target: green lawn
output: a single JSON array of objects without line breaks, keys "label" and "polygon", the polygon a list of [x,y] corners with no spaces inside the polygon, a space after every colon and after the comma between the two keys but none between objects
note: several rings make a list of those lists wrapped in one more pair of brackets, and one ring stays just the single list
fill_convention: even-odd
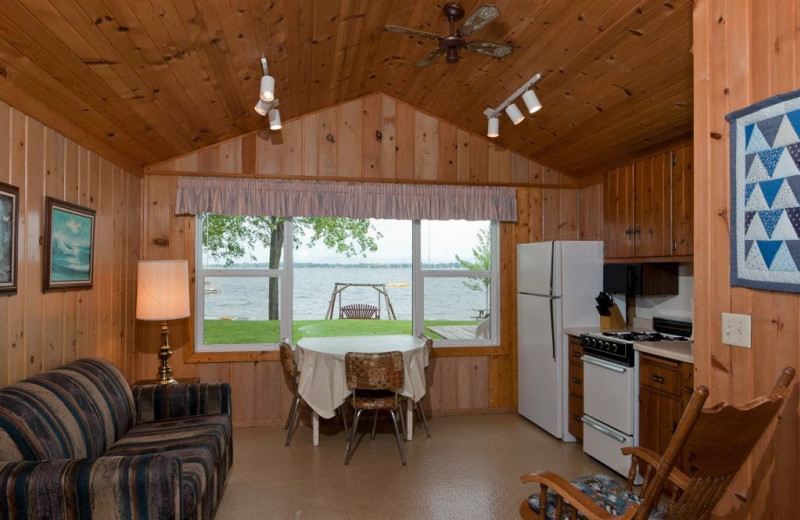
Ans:
[{"label": "green lawn", "polygon": [[[335,320],[302,320],[293,322],[293,342],[303,337],[338,336],[399,334],[411,334],[412,329],[411,320],[354,320],[339,319]],[[278,320],[268,321],[205,320],[204,325],[205,344],[225,344],[276,343],[280,338],[280,325]],[[440,321],[426,321],[426,326],[447,325],[478,325],[478,321]],[[427,331],[434,340],[442,337]]]}]

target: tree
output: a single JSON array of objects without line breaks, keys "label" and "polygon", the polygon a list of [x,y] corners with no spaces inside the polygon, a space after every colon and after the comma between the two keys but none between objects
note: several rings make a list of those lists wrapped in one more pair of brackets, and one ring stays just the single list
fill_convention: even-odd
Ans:
[{"label": "tree", "polygon": [[[455,255],[456,260],[464,267],[470,270],[477,271],[491,271],[491,242],[488,228],[478,231],[477,240],[477,244],[472,250],[474,261],[463,260],[459,255]],[[490,288],[491,278],[486,275],[481,277],[470,277],[468,281],[462,282],[464,286],[474,291],[479,292],[483,291],[485,295],[485,308],[490,309]]]},{"label": "tree", "polygon": [[[269,269],[278,269],[285,238],[285,218],[277,217],[245,216],[233,216],[210,214],[203,214],[201,220],[204,251],[215,261],[222,262],[225,267],[230,267],[236,260],[245,259],[256,261],[255,250],[261,247],[269,249]],[[369,219],[355,219],[331,217],[299,217],[293,219],[294,241],[296,249],[306,240],[309,246],[321,243],[340,254],[350,257],[359,254],[366,256],[366,252],[373,252],[377,250],[377,240],[383,235],[374,229]],[[279,320],[278,295],[278,280],[270,277],[269,282],[268,304],[269,320]]]}]

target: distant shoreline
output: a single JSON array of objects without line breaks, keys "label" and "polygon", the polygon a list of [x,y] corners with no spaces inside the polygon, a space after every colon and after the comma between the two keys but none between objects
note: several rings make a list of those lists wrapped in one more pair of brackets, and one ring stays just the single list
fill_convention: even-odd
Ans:
[{"label": "distant shoreline", "polygon": [[[405,268],[412,269],[412,263],[349,263],[345,264],[341,263],[311,263],[293,262],[293,268],[353,268],[382,269],[386,268],[397,269]],[[451,262],[449,263],[421,263],[422,269],[458,269],[463,267],[459,262]],[[241,264],[234,264],[239,268],[268,268],[268,263],[243,263]],[[225,268],[224,264],[212,264],[207,268]]]}]

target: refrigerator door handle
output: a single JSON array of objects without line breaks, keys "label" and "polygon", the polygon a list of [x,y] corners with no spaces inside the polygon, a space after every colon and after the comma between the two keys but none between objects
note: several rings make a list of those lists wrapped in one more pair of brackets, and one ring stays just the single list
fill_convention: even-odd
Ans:
[{"label": "refrigerator door handle", "polygon": [[551,329],[551,338],[552,352],[552,356],[554,363],[556,360],[556,339],[555,332],[554,309],[554,299],[550,297],[549,302],[550,315]]},{"label": "refrigerator door handle", "polygon": [[[555,241],[551,241],[551,248],[550,271],[550,296],[554,296],[554,273],[555,267],[554,263],[555,257],[554,253],[555,247]],[[552,310],[551,313],[552,315]]]}]

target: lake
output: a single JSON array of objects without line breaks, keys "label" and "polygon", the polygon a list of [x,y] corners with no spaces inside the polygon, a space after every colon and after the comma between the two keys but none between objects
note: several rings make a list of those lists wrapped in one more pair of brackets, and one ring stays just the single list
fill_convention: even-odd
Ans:
[{"label": "lake", "polygon": [[[294,320],[324,319],[335,283],[371,283],[386,284],[390,302],[398,319],[411,319],[412,300],[411,267],[294,267]],[[218,292],[205,294],[205,319],[226,318],[252,320],[266,320],[268,315],[267,306],[268,281],[264,278],[215,277],[207,279],[207,287]],[[425,292],[426,319],[449,320],[469,320],[477,317],[478,309],[486,309],[486,300],[484,291],[474,291],[463,284],[470,278],[427,278]],[[368,287],[351,287],[342,292],[341,305],[360,303],[381,307],[381,319],[388,319],[385,299],[375,290]],[[338,300],[333,317],[338,318]]]}]

